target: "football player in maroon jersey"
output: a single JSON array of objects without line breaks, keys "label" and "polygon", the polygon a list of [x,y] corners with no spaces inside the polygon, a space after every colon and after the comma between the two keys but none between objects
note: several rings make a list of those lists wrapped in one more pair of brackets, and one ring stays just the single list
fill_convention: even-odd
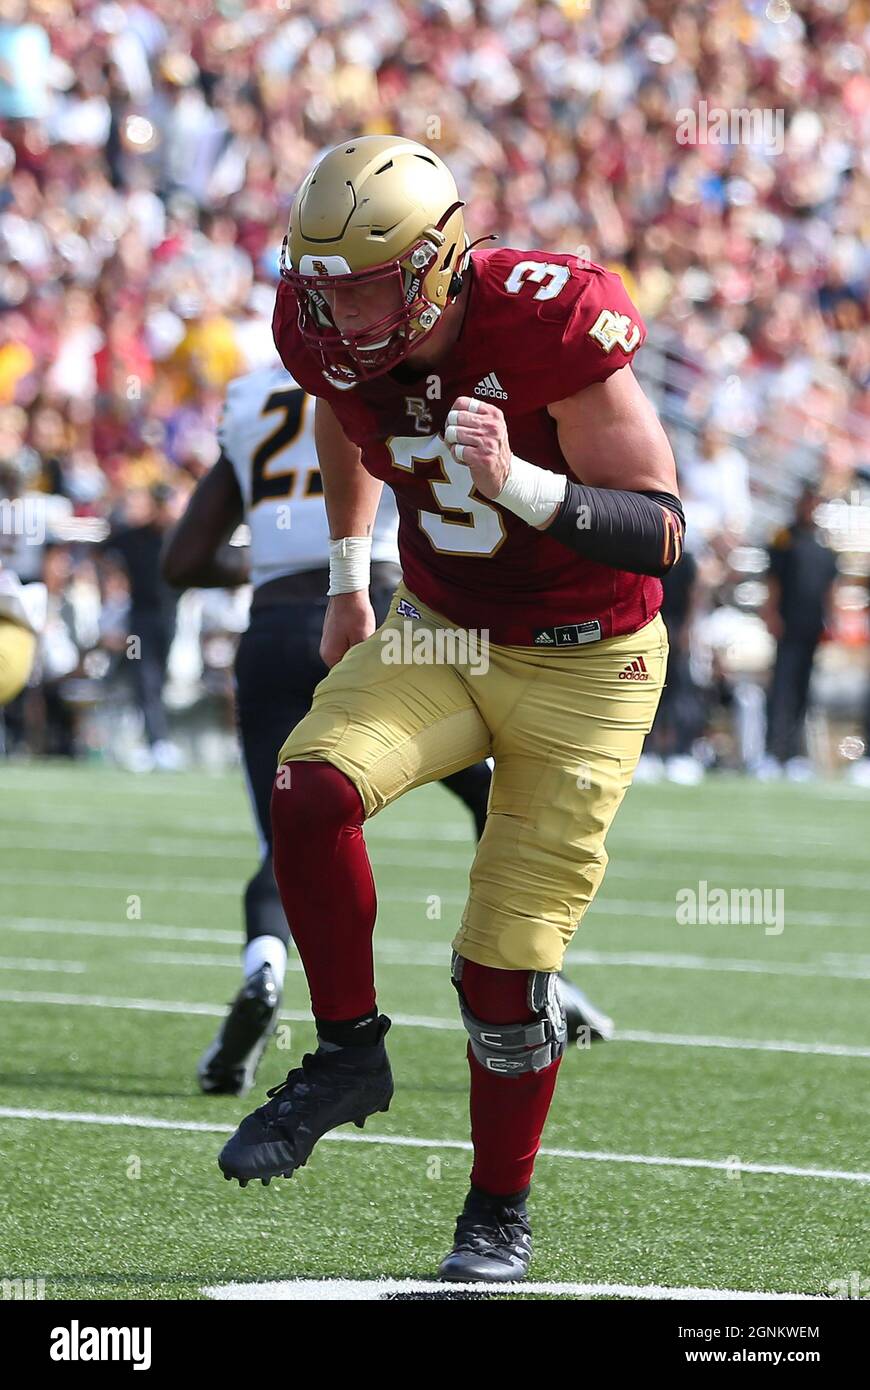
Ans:
[{"label": "football player in maroon jersey", "polygon": [[[565,1026],[554,983],[567,946],[604,876],[606,833],[631,779],[660,697],[667,655],[659,577],[679,559],[684,526],[670,445],[630,366],[645,330],[617,275],[568,255],[468,247],[456,184],[444,164],[426,147],[398,137],[366,136],[334,148],[311,171],[294,201],[274,319],[275,342],[287,369],[317,399],[316,432],[331,536],[329,602],[321,651],[331,670],[280,752],[272,803],[275,873],[308,980],[319,1045],[228,1141],[218,1161],[226,1176],[243,1182],[293,1173],[328,1129],[388,1109],[394,1088],[384,1043],[389,1022],[376,1005],[372,958],[376,899],[362,831],[364,821],[408,790],[492,755],[496,761],[488,817],[472,868],[469,897],[454,945],[452,975],[469,1041],[473,1162],[470,1191],[439,1274],[450,1281],[514,1280],[525,1276],[532,1251],[526,1197],[565,1042]],[[384,481],[397,495],[403,580],[378,631],[367,591],[371,525]]]}]

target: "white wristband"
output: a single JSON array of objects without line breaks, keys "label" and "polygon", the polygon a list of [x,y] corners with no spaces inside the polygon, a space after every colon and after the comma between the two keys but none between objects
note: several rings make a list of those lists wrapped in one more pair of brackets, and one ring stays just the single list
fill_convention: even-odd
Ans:
[{"label": "white wristband", "polygon": [[329,543],[329,585],[327,596],[331,597],[341,594],[369,589],[370,577],[372,537],[345,537]]},{"label": "white wristband", "polygon": [[509,475],[501,491],[494,500],[509,509],[532,526],[540,526],[550,520],[565,497],[567,476],[553,473],[512,455]]}]

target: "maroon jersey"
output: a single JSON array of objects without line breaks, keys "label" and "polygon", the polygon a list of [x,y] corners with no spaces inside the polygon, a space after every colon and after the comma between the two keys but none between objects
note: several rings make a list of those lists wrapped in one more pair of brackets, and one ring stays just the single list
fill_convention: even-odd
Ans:
[{"label": "maroon jersey", "polygon": [[617,274],[564,255],[503,249],[473,252],[471,286],[462,330],[446,361],[408,384],[386,374],[344,390],[330,384],[298,332],[296,300],[288,285],[279,285],[273,325],[275,341],[285,367],[308,392],[328,400],[348,438],[360,446],[365,469],[394,489],[400,517],[399,546],[405,584],[420,600],[459,627],[488,630],[491,642],[513,645],[574,645],[638,630],[658,613],[662,593],[660,581],[587,560],[476,491],[468,467],[457,462],[443,439],[446,414],[461,394],[496,403],[504,414],[513,453],[559,475],[569,473],[547,406],[607,377],[630,362],[646,331]]}]

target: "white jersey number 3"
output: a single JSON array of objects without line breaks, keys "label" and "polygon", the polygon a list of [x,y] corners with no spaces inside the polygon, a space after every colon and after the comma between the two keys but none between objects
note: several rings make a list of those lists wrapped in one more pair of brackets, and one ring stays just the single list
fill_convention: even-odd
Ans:
[{"label": "white jersey number 3", "polygon": [[554,263],[546,263],[526,260],[516,263],[505,282],[505,289],[511,293],[518,293],[526,282],[536,283],[539,287],[533,297],[537,300],[545,300],[555,298],[565,286],[570,277],[570,267]]},{"label": "white jersey number 3", "polygon": [[507,535],[498,509],[479,497],[472,495],[473,481],[468,467],[457,462],[442,437],[434,435],[427,438],[394,436],[385,441],[395,467],[412,472],[416,461],[424,464],[437,460],[441,477],[428,480],[439,511],[419,510],[418,525],[438,553],[486,557],[493,555]]}]

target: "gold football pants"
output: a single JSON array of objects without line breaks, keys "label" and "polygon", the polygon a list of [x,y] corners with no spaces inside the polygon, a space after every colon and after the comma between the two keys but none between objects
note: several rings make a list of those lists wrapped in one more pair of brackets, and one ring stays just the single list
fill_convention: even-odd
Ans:
[{"label": "gold football pants", "polygon": [[[496,760],[486,825],[471,868],[469,899],[453,946],[464,958],[495,968],[559,971],[567,945],[602,881],[607,861],[604,839],[632,776],[659,701],[666,669],[667,635],[660,616],[635,633],[584,645],[553,649],[475,644],[399,585],[385,623],[367,640],[352,648],[316,688],[311,709],[282,746],[278,762],[327,760],[355,784],[369,817],[412,788],[436,780],[489,756]],[[404,616],[396,611],[403,599],[421,616]]]}]

